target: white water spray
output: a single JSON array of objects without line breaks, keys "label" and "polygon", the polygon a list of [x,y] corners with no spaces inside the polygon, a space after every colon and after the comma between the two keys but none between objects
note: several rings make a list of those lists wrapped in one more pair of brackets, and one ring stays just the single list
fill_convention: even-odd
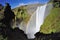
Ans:
[{"label": "white water spray", "polygon": [[40,27],[43,23],[44,19],[44,15],[47,4],[45,4],[45,5],[40,7],[40,5],[37,9],[36,12],[33,13],[30,19],[30,20],[27,25],[27,32],[26,30],[27,34],[27,36],[29,39],[33,38],[31,39],[35,38],[34,34],[38,32],[40,29]]},{"label": "white water spray", "polygon": [[52,5],[53,4],[46,4],[42,6],[38,6],[37,9],[32,15],[27,25],[23,24],[25,23],[23,21],[19,26],[20,29],[24,31],[25,34],[27,34],[28,39],[34,39],[35,38],[34,34],[40,31],[40,28],[44,21],[44,20],[49,13],[50,9],[51,11]]},{"label": "white water spray", "polygon": [[36,32],[39,32],[40,30],[40,28],[44,21],[44,16],[47,4],[45,4],[45,5],[37,8],[36,15]]},{"label": "white water spray", "polygon": [[[37,11],[33,13],[27,25],[27,28],[26,33],[28,38],[30,39],[34,39],[35,38],[34,34],[40,31],[40,28],[44,21],[44,20],[49,13],[50,9],[51,11],[52,5],[53,4],[48,4],[50,5],[46,4],[42,6],[38,6],[37,10],[35,10]],[[46,15],[45,16],[45,14],[46,14]]]}]

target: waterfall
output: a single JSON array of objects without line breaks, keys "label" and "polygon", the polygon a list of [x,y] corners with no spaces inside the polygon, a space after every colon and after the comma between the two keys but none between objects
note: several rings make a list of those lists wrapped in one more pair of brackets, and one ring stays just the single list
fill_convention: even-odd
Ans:
[{"label": "waterfall", "polygon": [[44,21],[44,20],[49,13],[49,12],[52,8],[52,4],[46,4],[42,6],[38,6],[36,10],[32,15],[27,25],[26,26],[24,22],[22,22],[19,26],[19,28],[24,31],[25,34],[27,34],[28,39],[34,39],[35,38],[34,34],[40,31],[40,28]]},{"label": "waterfall", "polygon": [[32,15],[27,25],[26,32],[28,38],[30,39],[34,39],[35,38],[34,34],[40,31],[40,28],[44,21],[44,20],[49,13],[52,8],[52,4],[46,4],[42,6],[38,6],[37,9]]},{"label": "waterfall", "polygon": [[46,5],[40,6],[38,7],[36,11],[36,12],[33,13],[27,25],[27,31],[26,29],[27,36],[30,40],[31,39],[35,38],[34,34],[40,30],[40,27],[43,23],[44,19],[44,15],[47,4],[44,4]]},{"label": "waterfall", "polygon": [[37,8],[36,15],[36,32],[39,32],[40,30],[40,28],[44,21],[44,16],[47,4],[45,4],[45,5]]},{"label": "waterfall", "polygon": [[34,34],[36,30],[36,13],[33,13],[27,25],[26,33],[28,38],[30,39],[31,38],[35,38]]}]

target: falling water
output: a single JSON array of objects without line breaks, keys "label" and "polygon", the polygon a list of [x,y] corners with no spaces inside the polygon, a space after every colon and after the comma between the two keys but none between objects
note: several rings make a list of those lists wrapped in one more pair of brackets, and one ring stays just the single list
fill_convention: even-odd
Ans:
[{"label": "falling water", "polygon": [[40,26],[43,24],[44,20],[44,16],[47,4],[45,4],[45,5],[37,8],[36,15],[36,32],[39,32],[40,30]]},{"label": "falling water", "polygon": [[36,11],[36,12],[33,13],[31,17],[29,23],[28,21],[27,30],[27,36],[29,39],[34,38],[35,38],[34,34],[39,31],[40,27],[42,24],[44,19],[44,15],[47,4],[43,5],[45,6],[39,6]]},{"label": "falling water", "polygon": [[19,28],[24,31],[25,34],[27,34],[28,39],[34,39],[35,38],[34,34],[40,31],[40,28],[44,21],[44,20],[49,13],[50,9],[51,11],[52,5],[53,4],[48,4],[50,5],[46,4],[42,6],[38,6],[37,9],[32,15],[27,25],[26,26],[24,22],[22,22],[19,26]]},{"label": "falling water", "polygon": [[[34,35],[36,33],[40,31],[40,27],[41,27],[41,25],[43,24],[44,20],[46,17],[48,15],[51,8],[53,8],[51,6],[53,5],[49,4],[48,6],[47,4],[44,5],[43,6],[38,6],[37,10],[33,13],[27,25],[26,34],[27,34],[27,36],[29,39],[32,39],[36,37]],[[49,8],[49,10],[47,10]],[[49,7],[47,8],[47,7]],[[50,7],[49,6],[50,6]],[[46,14],[46,15],[45,15]]]}]

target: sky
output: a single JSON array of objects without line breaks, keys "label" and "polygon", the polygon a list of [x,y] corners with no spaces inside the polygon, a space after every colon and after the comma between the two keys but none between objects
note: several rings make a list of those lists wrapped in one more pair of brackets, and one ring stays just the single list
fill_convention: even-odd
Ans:
[{"label": "sky", "polygon": [[0,4],[5,5],[6,2],[10,4],[11,6],[11,8],[20,7],[18,6],[30,4],[39,3],[44,4],[48,2],[50,0],[0,0]]}]

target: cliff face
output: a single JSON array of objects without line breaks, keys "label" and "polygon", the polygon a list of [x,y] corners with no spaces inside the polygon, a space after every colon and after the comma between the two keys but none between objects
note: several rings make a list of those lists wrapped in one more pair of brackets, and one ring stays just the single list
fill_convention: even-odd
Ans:
[{"label": "cliff face", "polygon": [[45,20],[42,26],[41,27],[40,33],[41,32],[46,33],[47,34],[53,32],[53,33],[58,32],[60,32],[59,30],[60,28],[60,24],[59,26],[60,22],[60,10],[59,12],[60,8],[53,8],[50,12],[50,13]]},{"label": "cliff face", "polygon": [[41,4],[28,4],[30,5],[25,5],[18,7],[12,10],[15,12],[17,12],[18,9],[26,9],[27,13],[31,15],[32,13],[36,11],[37,7],[43,5]]},{"label": "cliff face", "polygon": [[[25,14],[29,14],[25,17],[29,17],[27,16],[30,15],[29,21],[28,19],[27,22],[28,20],[27,25],[24,18],[23,20],[19,25],[18,27],[26,33],[28,38],[35,38],[34,34],[40,30],[40,27],[43,23],[45,17],[46,19],[46,17],[49,13],[50,9],[51,11],[52,5],[53,4],[47,4],[43,5],[37,4],[32,4],[34,5],[29,5],[23,6],[22,10],[23,8],[27,10],[23,10],[27,13]],[[20,8],[20,10],[21,10],[21,9]],[[24,14],[24,13],[23,12],[23,14]]]},{"label": "cliff face", "polygon": [[[36,32],[37,31],[37,28],[40,29],[40,32],[44,33],[44,34],[50,34],[52,31],[54,34],[55,32],[60,32],[60,8],[52,8],[52,5],[50,4],[44,10],[43,9],[42,7],[45,5],[41,6],[41,4],[25,5],[25,6],[22,6],[14,9],[13,10],[16,16],[16,19],[15,22],[17,23],[14,25],[15,26],[16,24],[19,24],[16,27],[20,28],[21,30],[23,30],[25,34],[26,33],[28,36],[27,37],[29,36],[29,37],[34,38],[34,35]],[[38,26],[36,26],[36,22],[40,25],[40,22],[42,22],[44,20],[43,24],[38,28]],[[2,11],[0,12],[0,15],[4,15],[2,14]],[[39,36],[42,36],[43,35],[46,38],[43,34],[42,35],[39,34]],[[12,34],[15,36],[15,33]],[[38,14],[36,17],[36,14]],[[36,18],[38,21],[36,21]],[[17,36],[19,33],[17,33]],[[2,16],[0,16],[2,18]],[[52,35],[51,35],[52,38]],[[43,14],[43,13],[45,13]],[[38,15],[40,15],[38,16]],[[40,28],[40,27],[42,27]],[[49,6],[50,5],[50,6]],[[51,8],[52,8],[52,9]],[[51,11],[50,11],[51,10]],[[50,13],[49,13],[50,12]],[[42,18],[43,17],[43,18]],[[45,20],[44,19],[45,19]],[[22,21],[21,20],[22,20]],[[30,23],[29,22],[30,22]],[[39,22],[39,23],[38,22]],[[35,29],[36,28],[36,29]],[[17,32],[17,31],[16,31]],[[26,33],[27,32],[27,33]],[[17,38],[18,38],[18,37]]]},{"label": "cliff face", "polygon": [[44,21],[43,26],[42,24],[40,32],[47,34],[50,34],[51,32],[56,33],[56,32],[60,32],[59,30],[60,28],[60,24],[59,26],[60,22],[59,19],[60,21],[60,10],[59,12],[60,8],[59,6],[60,2],[60,1],[56,0],[54,0],[53,4],[54,4],[52,9],[51,9],[50,13],[46,18]]},{"label": "cliff face", "polygon": [[[21,6],[12,10],[14,11],[14,12],[16,16],[16,20],[19,19],[19,20],[22,19],[23,19],[21,22],[20,27],[27,25],[28,21],[29,21],[32,14],[36,11],[37,7],[43,5],[41,4],[30,4],[28,5]],[[20,21],[16,21],[18,22]]]}]

